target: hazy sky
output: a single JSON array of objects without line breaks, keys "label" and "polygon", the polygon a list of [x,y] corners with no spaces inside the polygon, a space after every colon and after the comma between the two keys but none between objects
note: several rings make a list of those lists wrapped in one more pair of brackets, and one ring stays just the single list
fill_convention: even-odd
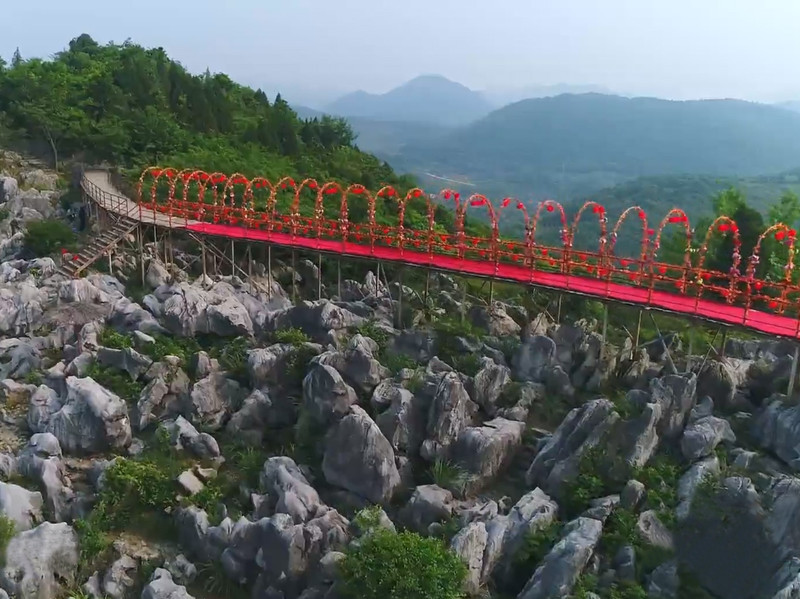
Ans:
[{"label": "hazy sky", "polygon": [[290,101],[317,103],[358,88],[380,93],[419,74],[441,74],[475,89],[507,89],[542,84],[598,84],[623,93],[677,98],[734,97],[763,101],[800,99],[800,0],[226,0],[6,0],[0,55],[8,59],[18,45],[24,57],[49,55],[65,47],[70,39],[86,31],[100,42],[132,40],[146,46],[161,46],[193,72],[208,69],[229,73],[234,79],[270,91],[282,90]]}]

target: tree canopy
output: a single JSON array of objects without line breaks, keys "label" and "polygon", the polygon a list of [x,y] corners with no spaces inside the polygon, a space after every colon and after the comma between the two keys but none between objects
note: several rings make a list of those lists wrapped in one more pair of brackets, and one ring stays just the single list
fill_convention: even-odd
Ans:
[{"label": "tree canopy", "polygon": [[388,165],[354,147],[355,136],[346,121],[326,116],[302,121],[279,95],[272,102],[262,90],[256,90],[234,83],[227,75],[206,73],[193,75],[160,48],[146,49],[130,42],[100,45],[85,33],[70,42],[68,48],[54,56],[52,60],[23,59],[17,51],[8,66],[0,66],[0,110],[8,127],[19,136],[49,143],[56,163],[63,156],[84,156],[86,161],[105,160],[134,170],[157,163],[272,177],[283,175],[334,178],[376,187],[383,183],[412,185],[413,179],[397,177]]}]

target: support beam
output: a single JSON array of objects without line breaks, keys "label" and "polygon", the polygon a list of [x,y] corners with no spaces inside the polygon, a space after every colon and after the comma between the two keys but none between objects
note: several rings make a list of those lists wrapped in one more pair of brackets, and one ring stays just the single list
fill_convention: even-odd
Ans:
[{"label": "support beam", "polygon": [[397,328],[402,330],[403,326],[403,306],[402,302],[403,298],[403,269],[401,265],[398,275],[399,286],[398,301],[398,305]]},{"label": "support beam", "polygon": [[562,308],[562,304],[563,296],[562,294],[559,294],[558,298],[557,311],[556,321],[559,325],[560,324]]},{"label": "support beam", "polygon": [[493,283],[494,283],[493,279],[489,279],[489,303],[490,311],[493,305]]},{"label": "support beam", "polygon": [[143,249],[143,230],[142,232],[143,225],[140,224],[137,228],[137,240],[139,259],[140,267],[141,281],[142,287],[145,287],[145,271]]},{"label": "support beam", "polygon": [[291,280],[292,288],[292,302],[296,304],[296,251],[292,249],[292,282]]},{"label": "support beam", "polygon": [[253,281],[252,280],[252,260],[251,243],[247,241],[247,266],[248,276],[249,282]]},{"label": "support beam", "polygon": [[795,345],[792,364],[790,373],[790,377],[788,385],[787,394],[787,398],[791,399],[793,392],[795,380],[797,373],[798,359],[800,356],[800,345]]},{"label": "support beam", "polygon": [[466,281],[463,281],[461,301],[461,323],[465,322],[466,318],[466,304],[467,286]]},{"label": "support beam", "polygon": [[639,344],[640,335],[643,310],[639,309],[637,324],[636,330],[635,337],[631,354],[632,361],[635,357],[635,353],[638,348]]},{"label": "support beam", "polygon": [[337,294],[340,301],[342,300],[342,290],[341,267],[341,259],[337,259]]},{"label": "support beam", "polygon": [[603,316],[602,339],[604,346],[607,342],[607,338],[608,316],[608,304],[604,302],[603,307],[604,307]]},{"label": "support beam", "polygon": [[677,374],[677,370],[671,356],[669,349],[663,339],[662,335],[653,315],[650,311],[649,314],[650,318],[656,330],[659,339],[660,339],[665,351],[666,357],[667,366],[671,374]]},{"label": "support beam", "polygon": [[322,254],[318,252],[318,290],[317,288],[318,294],[318,300],[321,299],[322,281]]},{"label": "support beam", "polygon": [[429,293],[430,281],[430,268],[426,269],[426,276],[424,292],[424,297],[423,301],[426,307],[427,306]]},{"label": "support beam", "polygon": [[270,243],[267,248],[267,263],[268,285],[268,297],[271,301],[272,297],[272,285],[273,281],[272,272],[272,264],[271,251],[272,247]]},{"label": "support beam", "polygon": [[232,267],[231,272],[231,276],[234,276],[236,273],[235,249],[235,243],[234,239],[231,239],[231,263]]},{"label": "support beam", "polygon": [[725,328],[722,332],[721,349],[719,353],[720,358],[724,358],[725,356],[725,347],[727,339],[727,328]]},{"label": "support beam", "polygon": [[206,247],[205,243],[201,242],[201,255],[204,284],[207,277],[207,266],[206,251]]}]

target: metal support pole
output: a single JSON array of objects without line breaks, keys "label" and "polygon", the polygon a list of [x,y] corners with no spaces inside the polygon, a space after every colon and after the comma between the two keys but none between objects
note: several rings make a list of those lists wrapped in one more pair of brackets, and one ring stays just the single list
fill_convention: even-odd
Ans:
[{"label": "metal support pole", "polygon": [[201,255],[204,283],[207,276],[207,272],[206,247],[204,242],[201,242]]},{"label": "metal support pole", "polygon": [[797,374],[798,357],[800,356],[800,345],[795,345],[792,364],[790,373],[790,377],[787,392],[787,396],[790,400],[793,393],[795,379]]},{"label": "metal support pole", "polygon": [[461,309],[461,323],[465,322],[466,318],[466,302],[467,286],[465,281],[462,286]]},{"label": "metal support pole", "polygon": [[634,342],[631,354],[632,361],[635,357],[635,353],[639,345],[641,326],[643,312],[640,308],[638,316],[637,325]]},{"label": "metal support pole", "polygon": [[608,315],[608,304],[604,303],[603,321],[602,334],[602,339],[604,346],[607,342],[607,337]]},{"label": "metal support pole", "polygon": [[663,339],[662,335],[658,326],[651,312],[649,312],[649,315],[653,324],[655,328],[659,339],[660,339],[665,351],[667,366],[669,369],[671,374],[677,374],[677,370],[671,357],[669,349]]},{"label": "metal support pole", "polygon": [[424,303],[427,307],[428,298],[429,294],[430,280],[430,269],[426,269],[426,276],[424,292]]},{"label": "metal support pole", "polygon": [[272,295],[272,285],[273,281],[272,272],[271,246],[272,245],[268,245],[267,254],[268,283],[268,297],[271,301]]},{"label": "metal support pole", "polygon": [[112,251],[110,248],[108,251],[108,256],[109,274],[113,276],[112,255]]},{"label": "metal support pole", "polygon": [[252,259],[251,244],[249,241],[247,244],[247,259],[248,277],[249,281],[252,281]]},{"label": "metal support pole", "polygon": [[489,279],[489,302],[490,310],[493,304],[493,279]]},{"label": "metal support pole", "polygon": [[403,329],[403,313],[402,309],[403,289],[403,270],[401,266],[398,275],[399,286],[398,301],[398,310],[397,325],[398,329]]},{"label": "metal support pole", "polygon": [[145,285],[145,272],[143,250],[143,239],[142,224],[137,229],[137,239],[139,258],[141,279],[141,283],[144,288]]},{"label": "metal support pole", "polygon": [[563,296],[559,293],[558,300],[557,311],[556,322],[560,324],[561,315],[562,307],[562,302]]},{"label": "metal support pole", "polygon": [[235,243],[233,239],[231,239],[231,274],[233,277],[236,273],[235,268],[236,268],[235,263]]},{"label": "metal support pole", "polygon": [[342,285],[341,272],[341,259],[337,259],[337,294],[340,301],[342,300],[342,288],[341,283]]},{"label": "metal support pole", "polygon": [[686,363],[686,372],[687,374],[690,370],[692,352],[693,340],[693,336],[690,331],[688,338],[688,345]]},{"label": "metal support pole", "polygon": [[318,253],[318,299],[321,299],[322,277],[322,257],[321,253]]},{"label": "metal support pole", "polygon": [[721,346],[721,350],[719,353],[720,358],[724,358],[725,356],[725,348],[727,337],[727,329],[723,329],[722,334]]},{"label": "metal support pole", "polygon": [[296,252],[294,249],[292,252],[292,299],[293,303],[296,302]]}]

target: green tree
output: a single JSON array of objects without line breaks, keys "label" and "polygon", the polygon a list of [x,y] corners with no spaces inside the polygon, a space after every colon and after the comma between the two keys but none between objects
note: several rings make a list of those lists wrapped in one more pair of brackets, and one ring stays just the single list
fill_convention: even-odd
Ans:
[{"label": "green tree", "polygon": [[17,47],[14,52],[12,58],[11,65],[14,69],[15,68],[19,66],[23,63],[23,60],[20,53],[19,47]]},{"label": "green tree", "polygon": [[357,546],[351,548],[340,564],[341,592],[343,597],[350,599],[408,599],[412,598],[439,599],[458,599],[464,596],[462,585],[466,575],[466,567],[439,539],[424,538],[415,533],[407,532],[398,533],[382,530],[370,534]]}]

